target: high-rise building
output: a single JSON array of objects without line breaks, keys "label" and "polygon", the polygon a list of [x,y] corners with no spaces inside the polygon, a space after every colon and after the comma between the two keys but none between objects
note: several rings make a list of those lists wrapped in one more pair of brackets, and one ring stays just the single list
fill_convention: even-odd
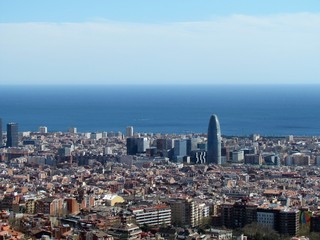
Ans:
[{"label": "high-rise building", "polygon": [[7,126],[7,141],[6,146],[9,147],[17,147],[18,145],[18,124],[16,123],[8,123]]},{"label": "high-rise building", "polygon": [[215,115],[211,115],[208,130],[208,145],[207,150],[208,152],[207,157],[207,161],[208,163],[221,164],[221,133],[219,121],[217,116]]},{"label": "high-rise building", "polygon": [[76,134],[77,132],[77,128],[76,127],[72,127],[70,128],[69,129],[69,133]]},{"label": "high-rise building", "polygon": [[276,209],[272,208],[260,207],[261,208],[257,208],[257,223],[266,227],[268,227],[277,231],[279,231],[279,217],[280,209],[274,208]]},{"label": "high-rise building", "polygon": [[128,126],[126,129],[126,137],[133,137],[133,127],[132,126]]},{"label": "high-rise building", "polygon": [[262,161],[263,161],[261,154],[246,154],[244,159],[244,163],[246,164],[261,165],[262,165]]},{"label": "high-rise building", "polygon": [[173,151],[172,149],[174,144],[174,140],[170,138],[169,139],[163,138],[158,138],[160,139],[156,139],[156,145],[158,153],[161,156],[168,157],[171,153],[171,156]]},{"label": "high-rise building", "polygon": [[137,154],[138,151],[138,147],[136,142],[136,138],[127,138],[126,142],[127,144],[126,143],[127,149],[127,155],[133,155]]},{"label": "high-rise building", "polygon": [[288,209],[283,209],[285,210],[281,210],[279,214],[279,233],[285,235],[294,236],[298,234],[300,228],[299,219],[299,212],[298,210]]},{"label": "high-rise building", "polygon": [[233,151],[232,154],[232,162],[238,163],[243,161],[244,159],[244,151],[240,150],[236,150],[238,151]]},{"label": "high-rise building", "polygon": [[0,147],[4,146],[3,145],[3,141],[2,128],[2,120],[0,117]]},{"label": "high-rise building", "polygon": [[100,132],[92,132],[90,135],[90,139],[97,140],[101,139],[102,137],[103,139],[103,134]]},{"label": "high-rise building", "polygon": [[40,126],[39,129],[39,133],[44,134],[48,132],[48,130],[46,126]]},{"label": "high-rise building", "polygon": [[174,142],[174,156],[177,157],[182,157],[187,156],[187,139],[176,139]]},{"label": "high-rise building", "polygon": [[143,137],[141,138],[136,138],[137,148],[137,152],[140,153],[145,153],[147,148],[151,147],[150,146],[150,140],[149,142],[148,138]]},{"label": "high-rise building", "polygon": [[145,153],[146,151],[146,149],[150,147],[150,142],[148,138],[127,138],[127,155],[134,155],[138,153]]},{"label": "high-rise building", "polygon": [[209,217],[209,207],[204,204],[200,204],[196,203],[193,199],[187,198],[177,198],[175,199],[170,199],[169,203],[171,208],[171,220],[173,224],[180,226],[186,226],[193,227],[198,226],[202,223],[204,218]]},{"label": "high-rise building", "polygon": [[220,209],[221,207],[221,217],[222,225],[228,228],[242,228],[246,225],[257,221],[257,205],[246,202],[248,201],[244,199],[242,200],[233,204],[229,203],[227,203],[221,204]]},{"label": "high-rise building", "polygon": [[191,139],[187,139],[187,155],[190,156],[192,150],[193,151],[199,150],[198,146],[198,142],[199,143],[201,142],[201,138],[189,138]]}]

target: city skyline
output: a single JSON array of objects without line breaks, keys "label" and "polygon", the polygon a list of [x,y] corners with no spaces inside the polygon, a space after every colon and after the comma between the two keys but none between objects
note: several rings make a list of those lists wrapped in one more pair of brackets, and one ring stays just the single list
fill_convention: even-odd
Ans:
[{"label": "city skyline", "polygon": [[196,4],[192,1],[184,1],[153,3],[142,1],[138,3],[102,1],[93,1],[89,3],[84,1],[56,1],[52,3],[33,0],[26,2],[20,1],[0,2],[0,70],[1,74],[0,85],[47,84],[52,85],[102,85],[119,84],[148,85],[167,84],[171,85],[204,84],[318,84],[319,69],[318,64],[319,49],[320,3],[316,1],[301,2],[285,0],[280,3],[276,1],[231,1],[227,3],[216,1],[206,1],[201,4]]}]

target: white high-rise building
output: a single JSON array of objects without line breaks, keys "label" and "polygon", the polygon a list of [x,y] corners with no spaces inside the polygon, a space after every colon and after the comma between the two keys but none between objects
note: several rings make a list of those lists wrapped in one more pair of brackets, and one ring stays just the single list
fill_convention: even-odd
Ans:
[{"label": "white high-rise building", "polygon": [[113,152],[113,151],[112,147],[105,147],[104,150],[104,155],[112,154]]},{"label": "white high-rise building", "polygon": [[126,137],[133,137],[133,126],[128,126],[126,129]]},{"label": "white high-rise building", "polygon": [[39,132],[42,134],[47,133],[48,130],[46,126],[40,126],[39,128]]},{"label": "white high-rise building", "polygon": [[149,142],[148,138],[138,138],[136,139],[137,145],[137,152],[140,153],[145,153],[147,148],[151,147],[150,146],[150,140]]},{"label": "white high-rise building", "polygon": [[232,154],[232,162],[240,162],[244,160],[244,151],[240,150],[238,151],[233,151]]},{"label": "white high-rise building", "polygon": [[102,133],[94,132],[92,133],[91,134],[90,138],[96,140],[98,140],[102,138]]},{"label": "white high-rise building", "polygon": [[71,128],[69,128],[69,133],[71,133],[76,134],[77,132],[77,128],[73,127]]}]

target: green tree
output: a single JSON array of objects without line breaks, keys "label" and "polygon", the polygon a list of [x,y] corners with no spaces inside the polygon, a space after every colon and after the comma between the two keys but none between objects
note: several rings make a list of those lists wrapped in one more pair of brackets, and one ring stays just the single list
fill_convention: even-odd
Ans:
[{"label": "green tree", "polygon": [[319,240],[320,238],[320,233],[312,232],[308,234],[308,236],[310,239],[311,240]]},{"label": "green tree", "polygon": [[308,224],[301,224],[300,227],[299,232],[299,236],[308,236],[310,233],[310,223]]},{"label": "green tree", "polygon": [[246,235],[249,239],[254,240],[280,240],[280,235],[274,230],[269,227],[267,227],[257,223],[252,223],[247,225],[242,229],[242,233]]}]

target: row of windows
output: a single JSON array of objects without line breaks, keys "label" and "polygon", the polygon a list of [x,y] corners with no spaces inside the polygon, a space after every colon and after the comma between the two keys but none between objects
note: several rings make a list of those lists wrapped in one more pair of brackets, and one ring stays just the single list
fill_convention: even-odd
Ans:
[{"label": "row of windows", "polygon": [[165,220],[161,221],[145,221],[137,222],[142,225],[144,224],[153,225],[160,225],[164,223],[169,224],[171,223],[171,220]]},{"label": "row of windows", "polygon": [[171,219],[171,216],[165,216],[161,217],[157,218],[158,217],[150,218],[136,218],[137,221],[151,220],[166,219]]},{"label": "row of windows", "polygon": [[168,211],[156,212],[134,212],[135,215],[158,215],[156,214],[163,215],[161,214],[171,213],[171,210],[166,210]]},{"label": "row of windows", "polygon": [[168,215],[163,215],[159,216],[161,215],[155,215],[143,216],[139,215],[141,216],[135,216],[136,219],[144,219],[145,218],[146,219],[153,218],[168,217],[170,218],[171,216],[171,214],[166,214]]}]

